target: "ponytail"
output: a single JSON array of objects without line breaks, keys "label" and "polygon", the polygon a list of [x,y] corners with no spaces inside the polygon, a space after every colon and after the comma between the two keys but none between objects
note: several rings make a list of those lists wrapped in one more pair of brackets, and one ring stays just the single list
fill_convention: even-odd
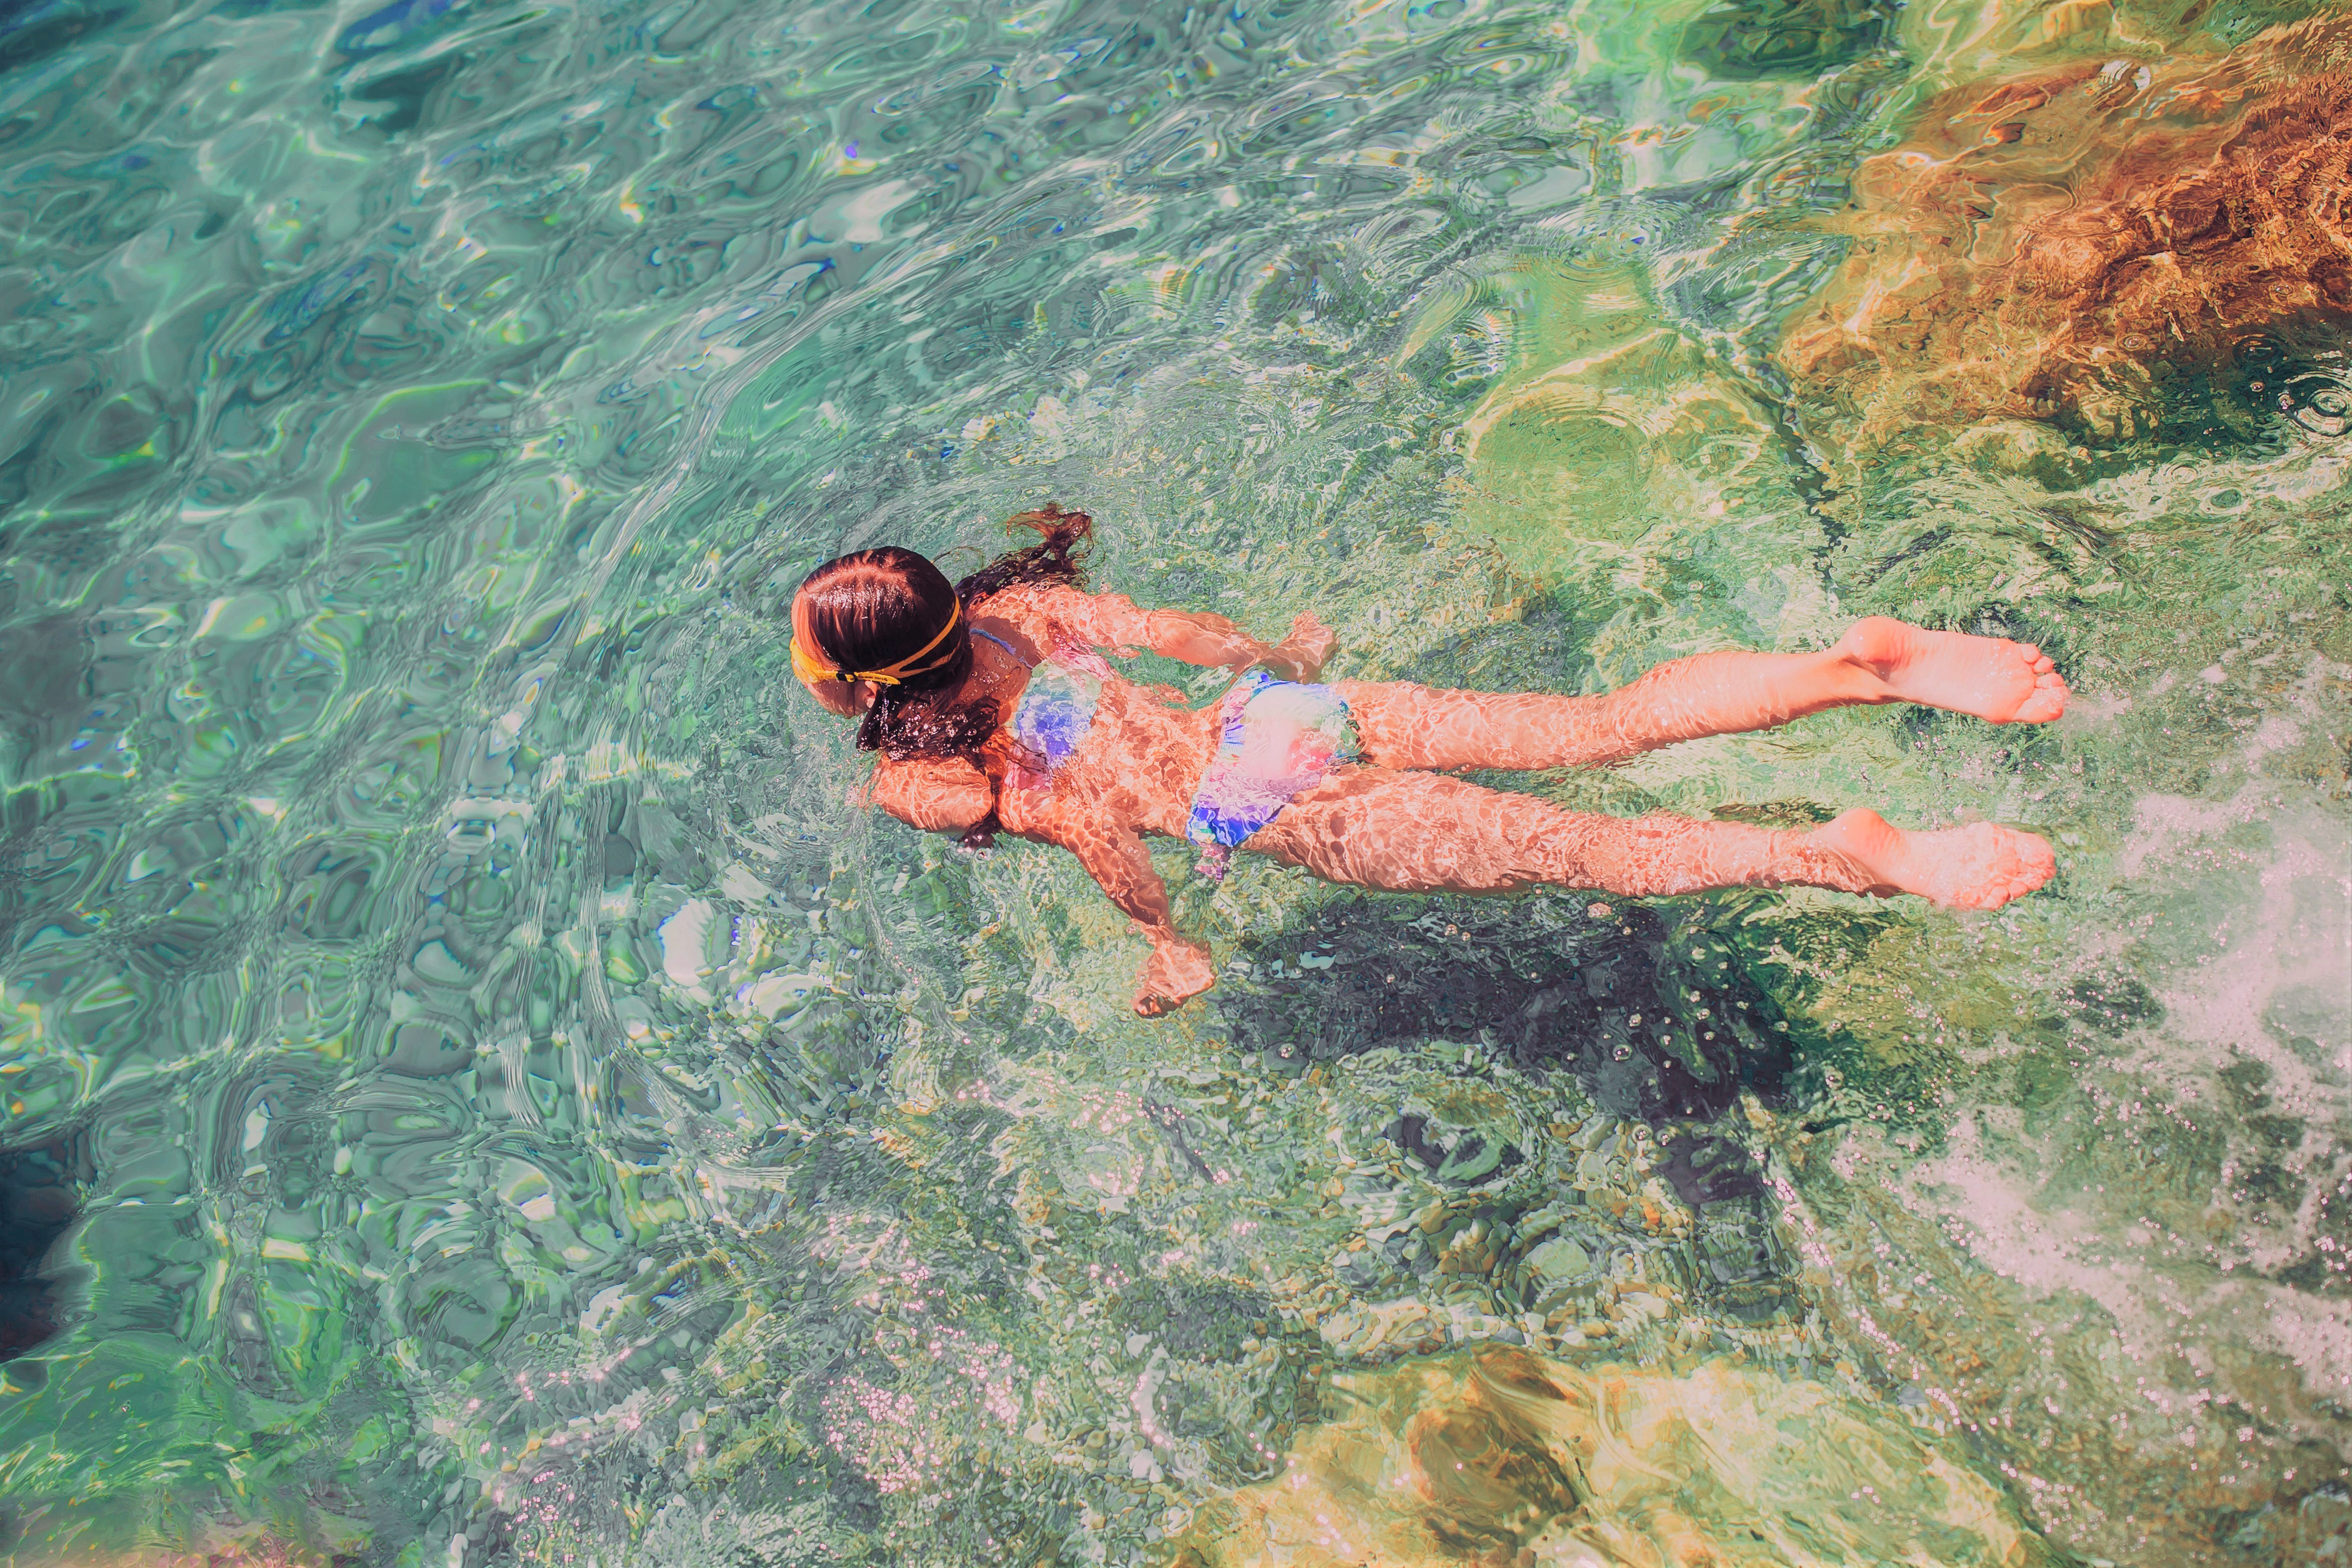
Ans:
[{"label": "ponytail", "polygon": [[1007,520],[1007,527],[1031,529],[1042,536],[1038,543],[1005,553],[956,584],[956,593],[968,612],[977,601],[1012,587],[1031,582],[1061,581],[1083,588],[1087,582],[1082,557],[1092,539],[1093,519],[1088,513],[1065,511],[1057,502],[1048,502],[1042,507],[1014,515]]}]

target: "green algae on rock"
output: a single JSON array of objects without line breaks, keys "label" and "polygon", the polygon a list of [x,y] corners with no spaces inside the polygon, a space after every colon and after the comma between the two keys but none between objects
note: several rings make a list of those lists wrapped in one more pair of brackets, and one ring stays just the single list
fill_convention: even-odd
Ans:
[{"label": "green algae on rock", "polygon": [[2065,1560],[2026,1526],[2001,1491],[1895,1409],[1828,1382],[1784,1378],[1711,1358],[1680,1375],[1619,1364],[1571,1365],[1514,1349],[1491,1347],[1333,1379],[1345,1412],[1304,1432],[1286,1476],[1205,1505],[1177,1541],[1176,1562],[1190,1568],[1236,1568],[1276,1562],[1320,1568],[1373,1561],[1410,1568],[1472,1560],[1562,1568],[1597,1563],[1832,1568],[1861,1561],[1925,1561],[1979,1568],[2054,1568]]}]

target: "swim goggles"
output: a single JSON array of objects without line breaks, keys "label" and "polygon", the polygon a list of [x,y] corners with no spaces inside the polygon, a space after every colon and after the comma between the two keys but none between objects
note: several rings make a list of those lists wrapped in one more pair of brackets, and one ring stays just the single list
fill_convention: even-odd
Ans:
[{"label": "swim goggles", "polygon": [[906,677],[924,674],[949,662],[952,650],[926,664],[919,663],[950,635],[961,624],[961,603],[957,604],[943,628],[919,650],[879,670],[852,671],[826,664],[811,653],[796,633],[791,642],[792,665],[795,675],[806,684],[832,680],[845,684],[869,680],[884,685],[898,685]]}]

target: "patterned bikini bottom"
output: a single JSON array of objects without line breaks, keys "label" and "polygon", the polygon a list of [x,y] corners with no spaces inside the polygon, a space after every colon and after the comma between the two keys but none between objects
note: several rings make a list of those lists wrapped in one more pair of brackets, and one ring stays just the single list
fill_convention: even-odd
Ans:
[{"label": "patterned bikini bottom", "polygon": [[1359,759],[1358,737],[1345,700],[1331,686],[1283,681],[1260,669],[1244,674],[1219,702],[1223,723],[1219,747],[1203,773],[1191,809],[1185,837],[1203,847],[1199,872],[1214,881],[1225,874],[1227,852],[1272,821],[1297,797],[1318,786],[1333,768]]}]

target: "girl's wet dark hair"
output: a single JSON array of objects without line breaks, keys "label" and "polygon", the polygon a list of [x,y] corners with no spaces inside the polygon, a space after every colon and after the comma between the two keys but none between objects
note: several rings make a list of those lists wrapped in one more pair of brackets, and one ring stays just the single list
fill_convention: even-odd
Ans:
[{"label": "girl's wet dark hair", "polygon": [[[1092,535],[1092,517],[1050,504],[1010,517],[1006,526],[1037,531],[1040,542],[1005,553],[952,586],[931,560],[911,550],[891,545],[840,557],[815,569],[798,591],[806,597],[813,653],[842,669],[881,670],[916,653],[937,635],[959,603],[967,618],[976,603],[1015,585],[1039,581],[1086,582],[1081,556]],[[961,685],[972,666],[969,637],[954,638],[942,664],[883,687],[860,724],[856,744],[899,760],[977,752],[1003,720],[996,702],[987,698],[947,707],[927,697]]]},{"label": "girl's wet dark hair", "polygon": [[1007,519],[1006,528],[1033,529],[1042,537],[1037,543],[1003,554],[956,584],[956,591],[967,610],[972,604],[1007,588],[1024,582],[1055,580],[1084,587],[1087,580],[1081,556],[1092,538],[1093,518],[1084,512],[1065,512],[1058,503],[1049,502],[1040,508],[1017,514]]}]

